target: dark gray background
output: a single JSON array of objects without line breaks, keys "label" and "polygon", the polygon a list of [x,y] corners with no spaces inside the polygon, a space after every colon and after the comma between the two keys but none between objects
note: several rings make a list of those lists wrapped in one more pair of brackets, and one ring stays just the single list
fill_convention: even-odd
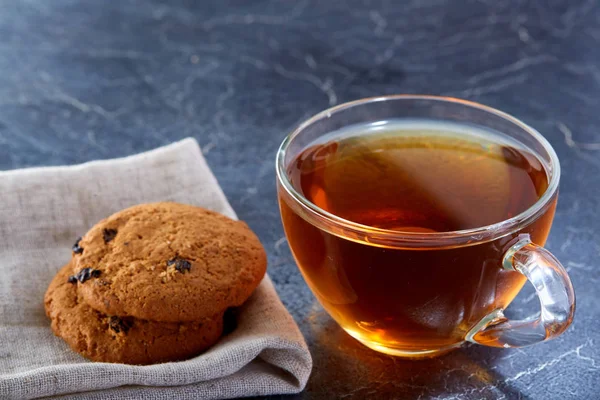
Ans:
[{"label": "dark gray background", "polygon": [[[600,399],[600,308],[598,301],[600,238],[598,227],[600,183],[600,11],[597,1],[446,1],[442,0],[382,1],[186,1],[164,0],[126,1],[8,0],[0,2],[0,169],[67,164],[127,155],[154,148],[191,135],[196,138],[236,212],[258,233],[269,254],[269,271],[282,299],[302,329],[316,362],[311,380],[300,398],[573,399]],[[326,316],[305,285],[292,260],[280,224],[275,193],[274,158],[277,147],[288,131],[302,119],[331,105],[363,97],[394,93],[421,93],[451,95],[475,100],[511,113],[541,131],[557,150],[563,169],[558,211],[547,247],[561,259],[570,272],[577,293],[578,311],[572,328],[556,341],[520,350],[501,350],[470,346],[433,361],[410,362],[377,354],[351,340]],[[537,301],[528,291],[511,306],[513,316],[536,310]]]}]

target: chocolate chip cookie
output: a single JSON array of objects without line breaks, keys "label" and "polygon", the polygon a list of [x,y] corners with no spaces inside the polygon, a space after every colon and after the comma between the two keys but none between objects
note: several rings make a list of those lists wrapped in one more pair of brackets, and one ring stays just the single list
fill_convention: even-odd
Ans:
[{"label": "chocolate chip cookie", "polygon": [[71,265],[66,265],[60,270],[51,283],[45,295],[45,305],[46,313],[51,320],[51,327],[55,334],[63,338],[73,350],[94,361],[134,364],[149,364],[187,359],[198,354],[218,341],[223,329],[223,313],[189,323],[169,323],[148,321],[127,317],[110,316],[99,312],[88,306],[78,294],[77,283],[70,279],[73,269]]},{"label": "chocolate chip cookie", "polygon": [[171,322],[193,321],[225,311],[228,307],[239,306],[245,301],[260,282],[266,272],[266,254],[258,239],[246,224],[202,208],[175,203],[162,202],[135,206],[119,212],[100,222],[73,246],[73,270],[71,278],[85,302],[103,314],[133,317],[148,320]]}]

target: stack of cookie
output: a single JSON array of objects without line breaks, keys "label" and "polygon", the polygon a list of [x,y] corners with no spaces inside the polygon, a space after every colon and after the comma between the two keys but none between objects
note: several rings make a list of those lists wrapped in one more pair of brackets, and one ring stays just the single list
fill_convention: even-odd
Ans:
[{"label": "stack of cookie", "polygon": [[63,338],[73,349],[89,359],[97,361],[136,364],[148,364],[186,359],[195,356],[217,342],[223,332],[223,315],[228,308],[239,306],[248,298],[261,281],[266,271],[266,255],[258,239],[246,224],[202,208],[174,203],[156,203],[135,206],[119,212],[97,224],[73,246],[72,260],[59,271],[49,286],[45,298],[45,308],[55,334]]}]

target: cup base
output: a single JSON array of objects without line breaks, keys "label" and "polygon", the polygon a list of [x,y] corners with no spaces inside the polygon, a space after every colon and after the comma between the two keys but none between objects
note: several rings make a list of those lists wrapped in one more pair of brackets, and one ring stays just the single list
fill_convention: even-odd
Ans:
[{"label": "cup base", "polygon": [[367,347],[378,352],[393,356],[409,359],[424,359],[437,357],[445,354],[462,346],[464,342],[460,342],[452,345],[440,348],[428,350],[410,350],[386,346],[377,342],[366,340],[354,332],[346,330],[347,333],[354,338]]}]

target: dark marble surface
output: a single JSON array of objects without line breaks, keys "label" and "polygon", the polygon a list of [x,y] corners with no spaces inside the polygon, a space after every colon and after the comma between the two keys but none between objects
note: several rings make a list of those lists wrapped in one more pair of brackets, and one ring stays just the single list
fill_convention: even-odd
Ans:
[{"label": "dark marble surface", "polygon": [[[77,163],[132,154],[190,136],[196,137],[235,210],[260,236],[269,253],[269,270],[282,299],[300,326],[312,350],[315,366],[308,388],[298,398],[573,399],[600,399],[600,306],[598,302],[600,239],[600,4],[595,1],[351,1],[129,1],[22,0],[0,2],[0,169]],[[519,350],[501,350],[470,346],[438,359],[414,363],[376,354],[351,340],[326,316],[305,285],[289,253],[280,224],[275,196],[274,155],[281,140],[296,123],[328,106],[363,97],[394,93],[422,93],[452,95],[475,100],[510,112],[541,131],[556,148],[563,167],[560,202],[548,246],[568,267],[577,292],[578,308],[574,324],[566,334],[553,342]],[[536,301],[529,290],[512,303],[512,316],[536,311]]]}]

